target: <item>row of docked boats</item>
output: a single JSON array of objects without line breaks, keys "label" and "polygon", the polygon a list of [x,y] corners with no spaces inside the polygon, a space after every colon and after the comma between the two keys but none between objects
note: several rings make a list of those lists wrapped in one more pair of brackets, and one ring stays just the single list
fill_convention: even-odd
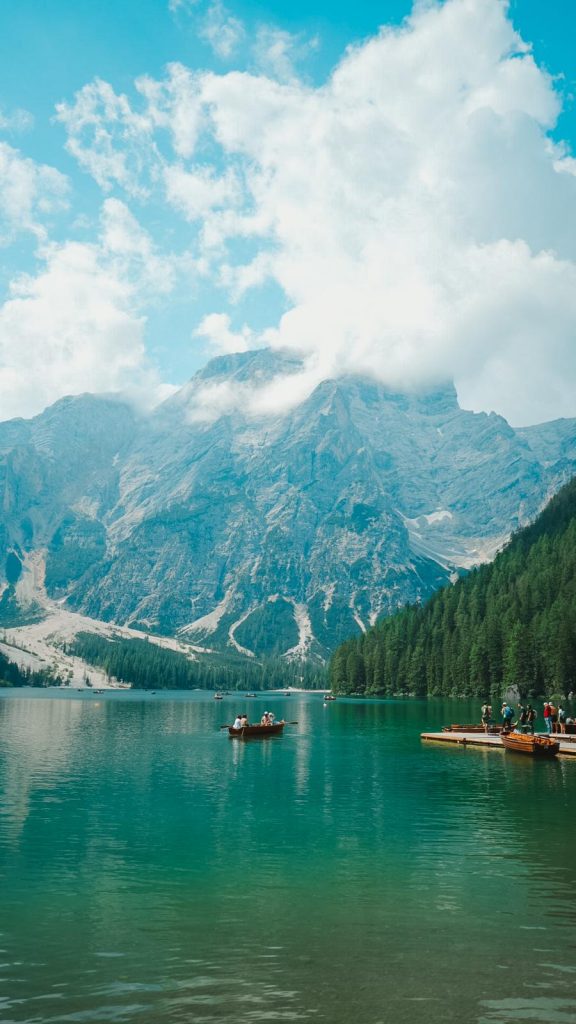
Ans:
[{"label": "row of docked boats", "polygon": [[474,724],[453,724],[443,727],[442,732],[500,735],[502,744],[506,749],[531,756],[548,758],[556,756],[560,749],[560,742],[552,737],[535,734],[504,730],[502,725],[493,724],[486,728],[482,725]]}]

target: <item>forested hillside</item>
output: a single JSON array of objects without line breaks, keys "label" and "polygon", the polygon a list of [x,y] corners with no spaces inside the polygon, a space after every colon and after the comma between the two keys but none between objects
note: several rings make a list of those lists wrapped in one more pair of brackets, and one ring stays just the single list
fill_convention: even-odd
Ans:
[{"label": "forested hillside", "polygon": [[319,688],[325,685],[325,671],[312,664],[274,660],[250,663],[240,658],[214,664],[209,659],[192,661],[184,655],[160,647],[143,639],[106,638],[90,633],[79,633],[69,648],[69,653],[79,656],[88,663],[100,667],[111,677],[123,682],[130,682],[135,689],[193,689],[262,690],[289,687]]},{"label": "forested hillside", "polygon": [[15,662],[11,661],[0,650],[0,687],[18,687],[29,686],[36,687],[59,686],[64,684],[64,679],[55,672],[50,669],[35,671],[28,668],[21,668]]},{"label": "forested hillside", "polygon": [[349,640],[337,649],[330,663],[330,682],[334,692],[341,693],[489,696],[496,700],[510,685],[517,685],[522,696],[576,691],[576,478],[562,488],[532,525],[516,533],[494,561],[436,593],[424,606],[413,605],[382,621],[360,637]]}]

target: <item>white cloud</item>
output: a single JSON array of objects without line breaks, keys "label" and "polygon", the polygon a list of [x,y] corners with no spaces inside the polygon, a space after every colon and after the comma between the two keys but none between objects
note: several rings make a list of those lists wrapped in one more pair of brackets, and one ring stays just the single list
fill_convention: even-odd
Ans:
[{"label": "white cloud", "polygon": [[[448,0],[417,5],[410,20],[348,50],[328,82],[316,89],[294,77],[294,41],[273,30],[260,30],[260,64],[268,73],[197,74],[175,64],[164,82],[139,81],[142,113],[100,85],[83,89],[65,117],[78,158],[105,187],[153,188],[189,221],[200,251],[234,299],[269,278],[283,291],[288,310],[267,337],[274,346],[294,348],[305,357],[309,386],[322,375],[367,371],[394,387],[417,386],[452,374],[464,402],[476,408],[495,408],[517,423],[576,413],[575,279],[576,267],[576,179],[572,154],[549,138],[561,106],[556,87],[512,27],[505,0]],[[224,25],[228,12],[214,5],[214,24]],[[170,139],[173,154],[160,149],[159,137]],[[231,326],[219,320],[221,335]]]},{"label": "white cloud", "polygon": [[65,209],[67,204],[68,186],[68,179],[53,167],[37,163],[23,155],[17,150],[5,143],[0,142],[0,245],[5,244],[22,232],[30,233],[40,239],[46,236],[45,222],[47,218]]},{"label": "white cloud", "polygon": [[309,58],[312,52],[318,48],[319,41],[316,37],[308,39],[268,25],[261,25],[257,31],[256,38],[252,51],[252,55],[259,70],[281,81],[290,82],[297,78],[297,66]]},{"label": "white cloud", "polygon": [[220,0],[215,0],[209,5],[201,23],[199,33],[202,38],[206,40],[214,52],[219,58],[227,60],[232,56],[244,40],[246,32],[244,26],[241,21],[233,16]]},{"label": "white cloud", "polygon": [[165,393],[147,362],[144,339],[145,318],[142,312],[152,293],[169,290],[171,271],[154,252],[149,240],[126,207],[116,200],[108,200],[103,207],[101,236],[98,243],[88,244],[68,241],[62,244],[46,244],[40,251],[42,266],[38,273],[22,275],[12,281],[9,298],[0,307],[0,415],[3,419],[18,415],[33,415],[64,394],[121,390],[139,401],[152,401]]},{"label": "white cloud", "polygon": [[234,380],[222,380],[201,385],[186,396],[186,417],[190,423],[210,423],[224,415],[237,414],[256,419],[285,413],[299,405],[324,378],[321,368],[312,361],[310,367],[290,374],[279,374],[259,384],[250,383]]},{"label": "white cloud", "polygon": [[171,205],[182,212],[188,221],[203,220],[212,210],[235,204],[239,195],[239,187],[234,175],[231,171],[219,176],[215,175],[210,168],[201,167],[193,172],[186,171],[181,165],[173,164],[165,168],[165,182],[167,199]]},{"label": "white cloud", "polygon": [[221,354],[247,351],[255,346],[255,335],[246,325],[238,332],[232,332],[231,327],[231,318],[226,314],[213,313],[204,317],[194,333],[199,337],[207,339],[213,354]]},{"label": "white cloud", "polygon": [[152,117],[134,111],[125,95],[117,95],[110,85],[102,80],[97,79],[84,87],[77,93],[73,104],[61,103],[57,105],[57,118],[65,127],[68,134],[67,149],[77,160],[81,167],[91,175],[105,192],[109,192],[114,185],[119,185],[130,195],[144,197],[148,191],[147,185],[143,185],[141,180],[151,167],[151,150],[155,151],[153,132],[156,126]]},{"label": "white cloud", "polygon": [[17,108],[8,113],[0,107],[0,130],[5,131],[21,133],[30,130],[34,124],[34,120],[33,116],[30,112],[20,108]]},{"label": "white cloud", "polygon": [[[203,127],[203,117],[201,93],[202,76],[189,70],[179,63],[168,64],[166,80],[159,82],[144,75],[136,81],[137,92],[143,97],[146,104],[142,122],[149,131],[148,126],[162,129],[168,133],[175,153],[180,158],[189,158],[193,154]],[[147,148],[148,161],[157,162],[160,156],[156,148]]]}]

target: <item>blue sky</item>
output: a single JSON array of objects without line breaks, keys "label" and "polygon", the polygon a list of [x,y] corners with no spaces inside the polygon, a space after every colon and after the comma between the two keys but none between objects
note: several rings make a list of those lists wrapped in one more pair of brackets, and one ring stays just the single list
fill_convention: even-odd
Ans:
[{"label": "blue sky", "polygon": [[[448,375],[455,377],[463,405],[500,412],[516,423],[576,414],[573,291],[576,127],[574,17],[568,0],[511,0],[450,0],[420,4],[414,14],[411,2],[254,4],[198,0],[99,0],[21,0],[0,10],[0,177],[4,198],[0,203],[0,417],[33,414],[67,391],[123,389],[151,402],[185,380],[212,354],[264,344],[295,347],[306,363],[293,402],[327,373],[370,372],[392,386],[420,386]],[[274,394],[256,402],[257,408],[274,408]],[[395,28],[382,42],[380,26]]]}]

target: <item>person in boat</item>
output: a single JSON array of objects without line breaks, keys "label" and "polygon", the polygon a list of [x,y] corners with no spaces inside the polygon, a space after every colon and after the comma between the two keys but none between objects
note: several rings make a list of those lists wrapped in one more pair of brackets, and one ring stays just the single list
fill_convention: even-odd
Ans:
[{"label": "person in boat", "polygon": [[262,716],[260,724],[263,726],[269,726],[271,723],[270,719],[270,715],[268,711],[265,711]]},{"label": "person in boat", "polygon": [[529,733],[534,734],[534,723],[536,719],[537,715],[536,710],[528,703],[526,711],[527,717],[526,728]]},{"label": "person in boat", "polygon": [[249,727],[249,723],[247,715],[245,713],[240,716],[241,728]]},{"label": "person in boat", "polygon": [[237,714],[234,721],[233,726],[234,729],[241,729],[242,727],[242,717],[238,714]]}]

